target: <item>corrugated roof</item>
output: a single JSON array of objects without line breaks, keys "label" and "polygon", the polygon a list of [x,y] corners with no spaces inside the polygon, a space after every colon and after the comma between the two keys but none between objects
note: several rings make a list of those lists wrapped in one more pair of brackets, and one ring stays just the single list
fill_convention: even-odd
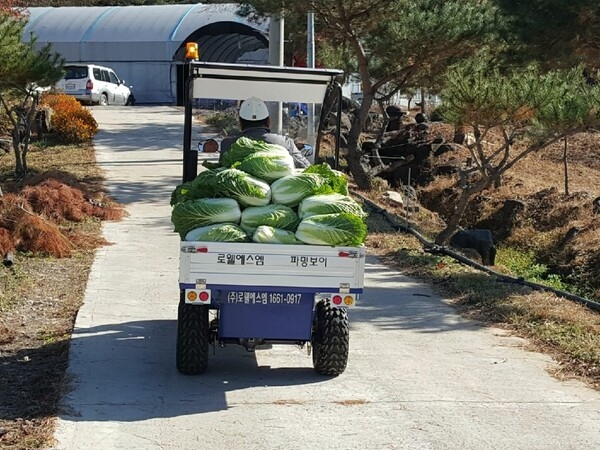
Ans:
[{"label": "corrugated roof", "polygon": [[[191,39],[202,41],[201,52],[213,61],[234,62],[231,58],[238,57],[244,53],[268,46],[267,31],[269,22],[254,23],[236,14],[239,4],[194,4],[190,5],[163,5],[84,7],[49,7],[29,8],[30,19],[25,31],[25,38],[32,32],[37,36],[39,43],[52,43],[55,49],[67,59],[80,61],[89,60],[117,61],[132,60],[171,60],[183,43]],[[93,57],[89,57],[86,47],[93,51]]]},{"label": "corrugated roof", "polygon": [[[87,7],[43,7],[29,8],[30,18],[24,33],[24,39],[28,39],[31,32],[37,36],[37,41],[40,46],[47,43],[68,62],[87,62],[111,67],[134,88],[136,99],[141,103],[168,103],[180,98],[183,84],[178,62],[183,60],[186,42],[195,41],[199,43],[201,61],[233,63],[250,55],[257,55],[261,52],[268,59],[268,19],[256,24],[237,14],[239,4],[171,4],[162,5]],[[256,63],[268,63],[258,59]]]}]

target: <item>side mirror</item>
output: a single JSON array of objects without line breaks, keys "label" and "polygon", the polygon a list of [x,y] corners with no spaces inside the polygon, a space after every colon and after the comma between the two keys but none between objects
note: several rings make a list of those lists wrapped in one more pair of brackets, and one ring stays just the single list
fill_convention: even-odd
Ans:
[{"label": "side mirror", "polygon": [[125,84],[125,80],[120,80],[119,84],[124,85]]}]

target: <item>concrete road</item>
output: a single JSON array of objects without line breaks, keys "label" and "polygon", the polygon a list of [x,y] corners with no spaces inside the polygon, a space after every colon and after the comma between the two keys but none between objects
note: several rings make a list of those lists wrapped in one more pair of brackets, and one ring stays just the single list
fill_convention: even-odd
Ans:
[{"label": "concrete road", "polygon": [[93,108],[93,113],[101,126],[95,142],[99,164],[105,171],[112,196],[126,204],[129,215],[124,221],[104,225],[104,237],[113,244],[98,250],[74,332],[70,360],[71,388],[64,396],[64,410],[55,436],[60,450],[249,449],[376,449],[575,450],[600,448],[600,394],[576,382],[559,382],[546,372],[552,365],[550,358],[521,349],[522,342],[499,331],[461,318],[427,287],[386,268],[373,258],[368,258],[365,293],[356,309],[351,310],[351,349],[347,371],[333,380],[316,375],[306,351],[282,345],[249,353],[236,345],[214,351],[207,374],[195,377],[180,375],[175,368],[176,307],[178,300],[178,239],[170,223],[169,195],[181,176],[182,112],[170,107],[130,107]]}]

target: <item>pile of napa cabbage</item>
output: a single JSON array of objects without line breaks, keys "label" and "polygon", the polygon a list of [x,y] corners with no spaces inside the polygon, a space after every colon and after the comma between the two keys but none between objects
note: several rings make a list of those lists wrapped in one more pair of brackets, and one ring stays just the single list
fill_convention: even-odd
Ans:
[{"label": "pile of napa cabbage", "polygon": [[344,174],[331,168],[328,164],[317,164],[305,169],[295,169],[292,157],[284,147],[240,137],[222,157],[222,166],[202,171],[193,181],[179,184],[171,194],[172,215],[171,221],[183,240],[191,241],[247,242],[282,244],[305,244],[335,246],[358,246],[364,243],[367,232],[363,207],[349,195],[347,180]]}]

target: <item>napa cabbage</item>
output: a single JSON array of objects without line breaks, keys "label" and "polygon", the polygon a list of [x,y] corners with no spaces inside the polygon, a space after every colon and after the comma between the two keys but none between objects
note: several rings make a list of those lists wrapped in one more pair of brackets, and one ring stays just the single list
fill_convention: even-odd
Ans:
[{"label": "napa cabbage", "polygon": [[176,186],[174,190],[172,191],[170,201],[170,205],[172,206],[178,203],[193,199],[192,194],[193,186],[192,182],[185,182]]},{"label": "napa cabbage", "polygon": [[351,197],[346,195],[334,193],[332,194],[324,194],[307,197],[302,200],[298,207],[298,215],[300,219],[316,215],[329,214],[345,212],[350,213],[362,218],[366,218],[366,213],[363,211],[362,206]]},{"label": "napa cabbage", "polygon": [[294,232],[269,226],[263,225],[257,228],[253,234],[252,241],[257,243],[276,244],[303,244],[295,236]]},{"label": "napa cabbage", "polygon": [[263,141],[251,139],[245,136],[239,137],[221,157],[221,164],[228,168],[232,167],[236,162],[240,162],[250,155],[258,152],[283,153],[290,154],[285,147],[275,144],[270,144]]},{"label": "napa cabbage", "polygon": [[262,225],[266,225],[287,230],[294,230],[299,222],[299,218],[296,212],[292,209],[284,205],[274,203],[265,206],[255,207],[248,207],[243,210],[241,216],[240,225],[246,232],[251,233],[258,227]]},{"label": "napa cabbage", "polygon": [[318,174],[306,173],[300,173],[286,176],[275,181],[271,185],[272,202],[292,207],[296,206],[306,197],[318,194],[332,193],[333,191],[326,178]]},{"label": "napa cabbage", "polygon": [[225,197],[236,199],[242,206],[265,206],[271,202],[271,189],[269,184],[250,175],[238,169],[227,169],[217,172],[216,177],[217,183]]},{"label": "napa cabbage", "polygon": [[201,199],[190,200],[175,204],[172,209],[171,220],[175,228],[182,238],[192,229],[217,223],[239,223],[241,216],[241,210],[237,201],[231,198],[199,198]]},{"label": "napa cabbage", "polygon": [[330,214],[316,215],[303,219],[298,226],[295,235],[297,239],[307,244],[334,246],[357,246],[363,244],[366,238],[367,230],[367,226],[361,218],[353,214],[347,213]]},{"label": "napa cabbage", "polygon": [[223,242],[249,242],[249,237],[245,231],[241,229],[238,225],[231,223],[219,223],[197,228],[190,230],[185,236],[184,241]]},{"label": "napa cabbage", "polygon": [[264,151],[253,153],[240,162],[234,164],[233,167],[243,171],[255,177],[270,183],[278,179],[293,173],[295,168],[292,156],[282,146],[283,152],[272,152]]},{"label": "napa cabbage", "polygon": [[331,187],[333,192],[345,195],[349,195],[348,184],[346,175],[342,172],[333,169],[326,163],[323,163],[310,166],[308,168],[304,169],[304,173],[313,173],[318,174],[322,176],[327,179],[328,183]]}]

